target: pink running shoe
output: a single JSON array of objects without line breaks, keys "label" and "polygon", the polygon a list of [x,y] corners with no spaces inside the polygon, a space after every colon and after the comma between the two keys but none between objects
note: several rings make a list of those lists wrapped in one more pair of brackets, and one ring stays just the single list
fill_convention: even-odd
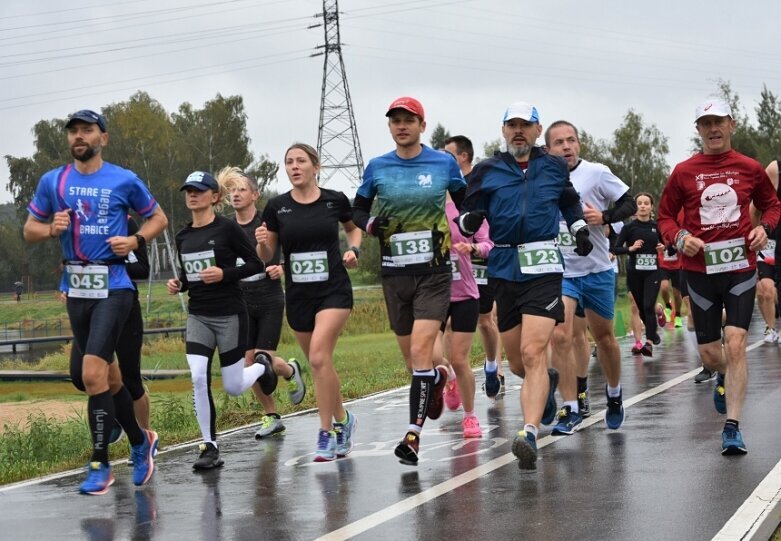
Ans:
[{"label": "pink running shoe", "polygon": [[632,354],[641,354],[643,346],[643,343],[638,340],[635,343],[631,350]]},{"label": "pink running shoe", "polygon": [[661,328],[664,328],[667,322],[667,319],[664,311],[664,307],[659,303],[657,303],[655,308],[656,312],[658,326]]},{"label": "pink running shoe", "polygon": [[463,419],[462,423],[464,438],[482,438],[482,433],[481,428],[477,416],[471,416]]},{"label": "pink running shoe", "polygon": [[458,409],[461,404],[461,400],[456,379],[446,383],[444,394],[444,398],[445,404],[448,409],[452,411]]}]

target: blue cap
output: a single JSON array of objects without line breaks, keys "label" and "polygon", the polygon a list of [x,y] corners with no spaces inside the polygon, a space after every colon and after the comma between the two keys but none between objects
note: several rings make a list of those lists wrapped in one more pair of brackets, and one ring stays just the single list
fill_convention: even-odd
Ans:
[{"label": "blue cap", "polygon": [[215,192],[219,192],[219,185],[216,179],[210,174],[206,172],[197,171],[190,174],[182,185],[179,190],[181,191],[189,188],[193,188],[200,191],[204,191],[211,190]]},{"label": "blue cap", "polygon": [[65,126],[67,128],[75,121],[82,121],[91,124],[97,124],[101,132],[107,132],[105,117],[91,110],[85,110],[80,110],[68,116],[68,120]]}]

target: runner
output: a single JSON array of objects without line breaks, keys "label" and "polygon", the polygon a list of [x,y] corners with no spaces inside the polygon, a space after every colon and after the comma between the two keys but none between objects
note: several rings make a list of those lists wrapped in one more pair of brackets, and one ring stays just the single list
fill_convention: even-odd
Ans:
[{"label": "runner", "polygon": [[[642,321],[645,328],[646,340],[640,351],[643,356],[652,357],[653,345],[657,345],[662,341],[657,331],[660,322],[657,318],[656,303],[660,285],[660,275],[658,261],[659,255],[664,249],[656,223],[652,218],[654,203],[653,197],[646,193],[640,193],[635,196],[637,207],[636,219],[625,225],[618,237],[613,252],[618,255],[628,254],[627,267],[627,287],[635,301]],[[639,341],[639,335],[634,338]]]},{"label": "runner", "polygon": [[[768,232],[777,226],[781,209],[774,187],[764,170],[758,163],[732,149],[731,137],[736,125],[729,105],[721,100],[710,100],[697,107],[695,118],[696,127],[702,142],[702,152],[676,165],[664,189],[659,207],[659,225],[663,238],[683,253],[682,264],[685,271],[700,354],[706,367],[719,372],[714,393],[714,404],[717,411],[728,416],[722,434],[722,455],[744,454],[748,451],[738,428],[747,384],[746,341],[753,310],[756,279],[754,270],[757,252],[765,246]],[[752,228],[749,206],[752,201],[761,213],[760,225]],[[726,324],[724,334],[726,357],[722,355],[721,336],[722,309],[726,309]],[[684,211],[683,220],[676,220],[680,209]]]},{"label": "runner", "polygon": [[[443,407],[443,391],[447,377],[446,366],[433,367],[433,348],[442,323],[446,320],[450,300],[451,286],[450,256],[451,238],[445,210],[445,195],[448,191],[457,207],[462,201],[466,185],[458,166],[453,157],[421,144],[420,138],[426,127],[424,110],[418,99],[402,97],[393,101],[386,112],[390,133],[396,145],[395,150],[371,160],[365,169],[363,181],[354,200],[354,220],[359,227],[378,239],[380,244],[382,284],[391,327],[395,334],[411,377],[408,431],[395,449],[395,454],[403,464],[417,465],[421,433],[426,417],[438,419]],[[369,217],[376,197],[376,215]]]},{"label": "runner", "polygon": [[[680,258],[674,246],[665,246],[664,251],[659,254],[660,282],[660,291],[662,299],[664,303],[664,317],[665,322],[671,322],[676,329],[682,327],[682,321],[681,317],[682,309],[682,300],[680,280],[680,275],[681,263]],[[659,306],[657,306],[657,318],[660,324],[660,327],[664,327],[662,320],[659,316]]]},{"label": "runner", "polygon": [[[217,440],[216,420],[217,415],[211,389],[211,366],[215,348],[219,350],[220,371],[224,390],[230,395],[240,395],[258,381],[264,393],[269,395],[276,388],[277,376],[272,368],[270,355],[262,351],[256,353],[253,366],[244,367],[243,359],[247,349],[248,316],[238,280],[263,272],[264,267],[238,223],[216,213],[215,207],[221,206],[227,194],[226,188],[207,172],[196,171],[190,174],[180,188],[185,194],[185,202],[192,215],[192,221],[177,233],[175,239],[181,269],[178,277],[167,281],[169,295],[188,291],[188,316],[186,326],[186,356],[192,377],[195,412],[203,440],[199,447],[200,456],[193,464],[194,470],[206,470],[222,466]],[[239,257],[245,262],[237,267]]]},{"label": "runner", "polygon": [[[274,371],[288,382],[288,392],[292,405],[300,404],[305,397],[306,389],[298,362],[293,358],[289,363],[275,354],[281,335],[284,306],[284,295],[280,279],[284,272],[280,262],[280,252],[278,248],[272,259],[267,262],[264,272],[242,279],[239,283],[246,303],[249,320],[249,335],[245,357],[245,365],[250,366],[254,361],[255,354],[259,351],[264,351],[272,358]],[[260,196],[257,181],[235,167],[226,167],[218,173],[217,180],[227,188],[235,214],[234,218],[248,237],[254,248],[257,244],[254,231],[263,223],[255,205]],[[267,436],[284,434],[285,427],[277,410],[273,396],[264,394],[258,383],[251,388],[265,411],[261,419],[261,426],[254,435],[257,440]],[[244,260],[238,259],[237,265],[242,265]]]},{"label": "runner", "polygon": [[[114,480],[108,458],[108,442],[114,419],[122,426],[130,441],[134,485],[144,485],[154,473],[153,455],[157,444],[157,433],[139,427],[133,409],[132,397],[123,383],[118,363],[113,363],[113,353],[133,302],[134,287],[125,267],[125,259],[130,252],[161,233],[167,225],[166,217],[145,184],[132,172],[102,160],[102,151],[109,139],[104,117],[90,110],[81,110],[71,115],[66,123],[67,139],[74,162],[43,174],[39,182],[34,198],[27,208],[29,215],[24,227],[24,239],[34,244],[53,238],[59,239],[68,275],[69,293],[66,303],[74,339],[83,353],[82,378],[88,397],[87,413],[93,447],[86,478],[78,490],[85,494],[105,494]],[[127,213],[131,208],[146,220],[135,236],[127,236]],[[75,213],[76,208],[82,209],[82,216]]]},{"label": "runner", "polygon": [[559,376],[555,369],[547,369],[547,349],[555,325],[564,321],[564,306],[561,300],[563,269],[556,239],[559,232],[560,213],[564,215],[578,255],[587,256],[592,248],[579,197],[569,180],[568,168],[563,160],[549,155],[534,144],[542,132],[537,108],[523,102],[516,102],[507,107],[502,120],[502,131],[508,150],[476,164],[458,224],[464,234],[471,235],[478,230],[484,218],[491,224],[490,235],[495,244],[489,255],[488,266],[489,281],[495,284],[499,329],[512,372],[525,379],[520,398],[525,424],[515,437],[512,448],[522,470],[536,470],[538,425],[549,424],[554,420],[556,409],[554,395]]},{"label": "runner", "polygon": [[[316,180],[321,165],[316,150],[307,144],[295,143],[285,152],[285,168],[293,189],[270,200],[263,213],[263,222],[256,232],[258,253],[264,261],[272,261],[280,245],[286,257],[285,274],[287,320],[312,369],[320,423],[314,462],[323,462],[346,456],[352,449],[356,418],[343,407],[340,381],[335,369],[333,355],[337,340],[353,307],[352,287],[346,268],[357,268],[362,234],[353,222],[350,205],[345,195],[340,192],[319,187]],[[339,222],[345,232],[349,248],[341,255],[339,241]]]},{"label": "runner", "polygon": [[[505,385],[500,337],[496,319],[496,307],[493,290],[488,283],[486,272],[487,254],[486,257],[473,256],[471,260],[473,273],[477,284],[479,296],[479,311],[478,326],[485,355],[484,368],[485,377],[484,390],[489,398],[495,398]],[[466,136],[458,135],[446,139],[444,149],[455,157],[461,171],[466,181],[469,182],[474,154],[472,142]]]},{"label": "runner", "polygon": [[623,421],[622,392],[620,382],[620,350],[615,335],[613,320],[615,311],[615,274],[610,256],[606,225],[624,220],[635,212],[635,205],[627,185],[618,178],[604,165],[580,159],[580,141],[576,127],[568,121],[556,121],[546,130],[545,139],[550,153],[563,158],[567,165],[572,184],[579,194],[583,205],[583,213],[594,249],[587,257],[579,257],[575,252],[575,240],[567,224],[561,221],[559,240],[564,260],[564,277],[562,287],[564,306],[564,322],[553,330],[553,364],[560,374],[559,390],[564,401],[552,433],[559,435],[573,434],[579,427],[583,418],[591,415],[588,390],[588,366],[590,358],[585,332],[587,325],[597,345],[597,358],[607,378],[608,411],[605,418],[608,428],[618,429]]},{"label": "runner", "polygon": [[[758,280],[757,285],[757,303],[766,325],[764,342],[771,344],[779,343],[779,336],[776,328],[776,315],[778,307],[778,296],[776,286],[776,275],[775,271],[777,243],[781,234],[780,228],[776,228],[768,240],[767,245],[763,248],[757,261]],[[767,166],[766,171],[776,189],[776,194],[780,194],[778,179],[778,161],[774,160]],[[752,203],[752,225],[757,226],[761,217]]]}]

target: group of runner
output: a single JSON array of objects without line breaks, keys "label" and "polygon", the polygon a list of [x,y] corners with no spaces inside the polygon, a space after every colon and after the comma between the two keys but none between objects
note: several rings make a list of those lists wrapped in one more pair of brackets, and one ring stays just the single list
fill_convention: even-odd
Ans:
[{"label": "group of runner", "polygon": [[[352,205],[343,193],[318,186],[319,158],[314,148],[297,142],[287,150],[283,161],[292,189],[269,200],[259,214],[257,181],[233,166],[216,174],[194,171],[180,187],[193,220],[175,236],[181,273],[166,284],[170,294],[189,293],[185,354],[192,374],[195,411],[203,439],[195,470],[221,466],[211,385],[211,359],[218,349],[224,390],[234,396],[252,387],[265,411],[257,439],[285,431],[272,396],[282,375],[293,403],[301,403],[306,392],[299,363],[276,356],[284,312],[311,369],[320,423],[313,460],[332,461],[351,452],[358,419],[343,406],[340,381],[333,364],[336,343],[354,304],[347,269],[358,265],[363,230],[380,244],[382,285],[389,321],[410,374],[408,425],[394,452],[402,463],[417,465],[424,422],[440,417],[444,406],[463,409],[464,438],[483,436],[474,408],[475,378],[468,361],[474,332],[479,328],[484,347],[485,393],[494,398],[503,387],[502,346],[512,372],[525,380],[519,395],[525,421],[511,445],[521,470],[535,470],[540,425],[552,425],[553,435],[572,435],[591,413],[587,375],[590,356],[587,333],[591,333],[606,380],[606,426],[614,431],[624,424],[620,349],[614,331],[616,288],[614,254],[628,253],[627,283],[645,328],[646,342],[636,349],[649,357],[659,340],[656,299],[663,277],[679,287],[703,364],[702,382],[715,373],[714,405],[727,418],[722,435],[723,454],[745,454],[739,421],[747,384],[746,337],[757,290],[768,342],[775,342],[775,249],[765,245],[779,222],[778,161],[765,169],[730,147],[735,121],[727,103],[713,99],[697,108],[695,123],[704,148],[674,169],[660,197],[657,223],[652,220],[654,196],[633,193],[606,166],[581,159],[577,127],[567,121],[555,121],[544,132],[545,147],[535,146],[544,130],[536,106],[516,101],[505,110],[500,126],[506,149],[472,167],[473,145],[464,135],[448,139],[443,153],[420,143],[427,123],[421,102],[401,96],[385,111],[395,149],[370,161]],[[122,427],[131,444],[134,483],[145,484],[153,474],[158,435],[149,426],[149,405],[140,376],[140,313],[132,269],[149,240],[164,232],[168,219],[137,175],[103,160],[101,154],[109,139],[104,117],[84,109],[70,116],[65,127],[74,162],[44,174],[30,204],[24,234],[28,243],[58,238],[63,252],[66,301],[75,340],[71,364],[74,383],[87,393],[93,452],[81,493],[102,495],[114,481],[107,450],[113,428]],[[146,219],[136,233],[128,229],[128,210]],[[232,220],[219,214],[226,200],[236,212]],[[340,223],[349,249],[340,249]],[[755,270],[758,251],[762,250],[758,284]],[[611,227],[621,230],[611,248]],[[118,340],[122,332],[135,340]],[[558,409],[555,390],[564,402]]]}]

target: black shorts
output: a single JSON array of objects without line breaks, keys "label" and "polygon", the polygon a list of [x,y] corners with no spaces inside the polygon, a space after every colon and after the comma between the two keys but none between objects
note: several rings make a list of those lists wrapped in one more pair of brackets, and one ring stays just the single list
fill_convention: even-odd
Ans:
[{"label": "black shorts", "polygon": [[708,275],[704,273],[686,271],[690,302],[698,343],[705,344],[720,340],[722,331],[722,310],[726,311],[726,326],[732,326],[748,330],[751,321],[754,305],[757,278],[755,272],[731,272]]},{"label": "black shorts", "polygon": [[768,278],[775,281],[775,270],[774,266],[757,259],[757,271],[758,279]]},{"label": "black shorts", "polygon": [[113,362],[114,352],[116,345],[132,306],[134,295],[133,290],[128,289],[110,290],[107,298],[99,299],[91,299],[67,297],[66,305],[72,331],[79,348],[84,354],[97,356],[109,363]]},{"label": "black shorts", "polygon": [[500,279],[496,279],[496,292],[498,328],[501,333],[507,331],[522,323],[522,315],[525,314],[552,318],[558,323],[562,323],[564,319],[564,306],[562,300],[562,274],[549,274],[524,282],[514,282]]},{"label": "black shorts", "polygon": [[679,279],[679,288],[682,297],[689,297],[688,288],[686,273],[687,271],[681,269],[678,271]]},{"label": "black shorts", "polygon": [[484,285],[478,285],[479,299],[479,314],[489,314],[493,309],[495,299],[494,286],[490,278],[488,284]]},{"label": "black shorts", "polygon": [[[448,316],[450,319],[450,324],[452,332],[471,333],[475,333],[479,316],[479,303],[478,299],[467,299],[462,301],[451,302],[448,312]],[[446,327],[444,322],[441,327],[441,331],[444,332]]]},{"label": "black shorts", "polygon": [[286,302],[286,313],[288,323],[291,329],[297,332],[312,332],[314,329],[316,316],[318,312],[326,309],[347,309],[352,310],[353,306],[353,298],[352,287],[334,291],[328,295],[320,298],[291,298],[288,294]]},{"label": "black shorts", "polygon": [[451,284],[452,280],[451,273],[442,273],[411,275],[395,275],[383,276],[382,283],[385,300],[391,328],[397,336],[406,336],[411,334],[413,326],[415,320],[433,320],[445,322],[450,304]]},{"label": "black shorts", "polygon": [[247,311],[249,324],[247,345],[251,349],[258,349],[276,351],[280,340],[285,303],[284,293],[280,290],[272,294],[268,294],[261,298],[247,299]]}]

